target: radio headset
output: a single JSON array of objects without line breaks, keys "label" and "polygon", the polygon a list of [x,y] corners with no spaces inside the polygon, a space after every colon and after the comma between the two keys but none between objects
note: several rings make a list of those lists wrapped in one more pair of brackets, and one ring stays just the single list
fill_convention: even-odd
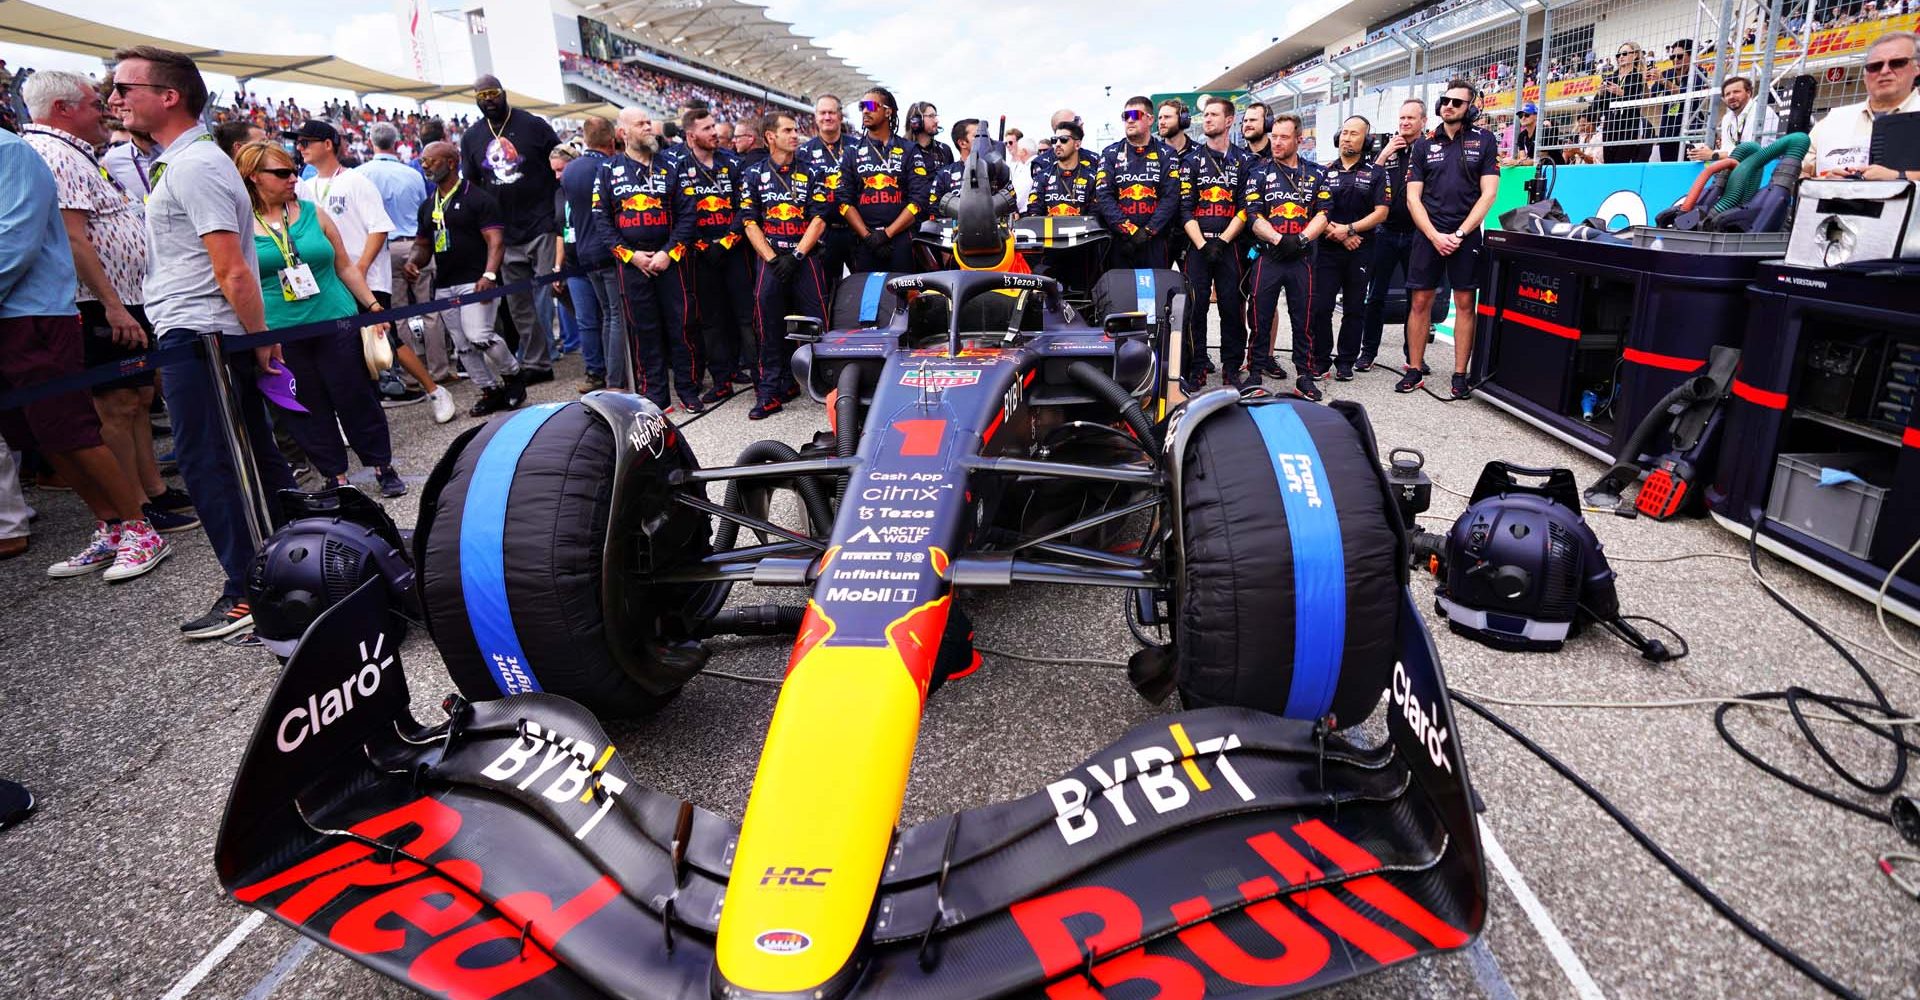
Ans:
[{"label": "radio headset", "polygon": [[925,102],[917,101],[910,107],[906,123],[907,130],[911,136],[925,133],[923,113]]},{"label": "radio headset", "polygon": [[1191,126],[1191,117],[1189,112],[1181,105],[1177,104],[1175,105],[1177,116],[1177,126],[1179,131],[1184,132],[1188,131]]}]

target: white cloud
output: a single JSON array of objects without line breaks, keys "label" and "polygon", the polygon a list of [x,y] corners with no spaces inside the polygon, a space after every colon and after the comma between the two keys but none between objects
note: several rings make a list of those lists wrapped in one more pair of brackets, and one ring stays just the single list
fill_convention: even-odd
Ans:
[{"label": "white cloud", "polygon": [[940,109],[944,127],[963,117],[984,117],[995,123],[1003,113],[1030,138],[1046,131],[1047,118],[1055,108],[1072,107],[1086,122],[1091,142],[1105,129],[1117,140],[1121,105],[1129,95],[1192,89],[1268,45],[1269,39],[1317,16],[1335,0],[1291,5],[1280,15],[1275,4],[1245,0],[1215,0],[1201,17],[1176,5],[1129,0],[1034,3],[1029,0],[977,0],[961,5],[901,4],[892,0],[766,0],[769,16],[793,23],[796,34],[808,35],[889,86],[904,107],[915,100],[930,100]]}]

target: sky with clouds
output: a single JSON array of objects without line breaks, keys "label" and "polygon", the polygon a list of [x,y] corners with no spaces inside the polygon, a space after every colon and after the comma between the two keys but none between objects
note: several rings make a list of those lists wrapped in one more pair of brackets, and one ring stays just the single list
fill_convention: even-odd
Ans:
[{"label": "sky with clouds", "polygon": [[[1192,89],[1337,5],[1338,0],[1277,4],[1267,0],[1212,0],[1203,19],[1178,16],[1177,7],[1141,0],[971,0],[963,4],[894,0],[756,0],[802,35],[813,37],[890,87],[903,106],[915,100],[932,100],[947,124],[964,116],[995,120],[1003,114],[1030,137],[1044,131],[1051,110],[1068,106],[1082,114],[1092,138],[1109,126],[1117,138],[1119,106],[1130,94]],[[325,5],[261,3],[257,0],[64,0],[56,6],[77,16],[220,49],[293,53],[331,52],[388,71],[407,73],[392,0],[333,0]],[[99,63],[84,57],[0,44],[0,56],[13,65],[98,71]],[[461,80],[469,67],[456,21],[441,17],[439,34],[448,74]],[[262,93],[318,97],[318,90],[262,85]]]}]

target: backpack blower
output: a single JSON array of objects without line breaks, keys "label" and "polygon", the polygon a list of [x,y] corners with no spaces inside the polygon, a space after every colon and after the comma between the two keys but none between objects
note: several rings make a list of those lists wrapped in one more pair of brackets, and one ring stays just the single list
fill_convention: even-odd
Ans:
[{"label": "backpack blower", "polygon": [[[1572,470],[1521,467],[1496,460],[1486,464],[1465,511],[1445,535],[1415,530],[1412,537],[1413,568],[1431,571],[1439,580],[1434,605],[1454,633],[1497,649],[1513,651],[1554,651],[1588,625],[1602,625],[1655,663],[1677,658],[1663,643],[1645,637],[1620,616],[1614,576],[1597,536],[1583,518]],[[1517,475],[1543,482],[1523,484]]]},{"label": "backpack blower", "polygon": [[[1638,513],[1659,521],[1703,509],[1696,484],[1711,471],[1718,449],[1720,429],[1725,415],[1725,402],[1742,352],[1736,348],[1717,346],[1712,348],[1705,368],[1668,392],[1648,413],[1623,446],[1617,460],[1583,496],[1590,506],[1621,508],[1621,495],[1646,471],[1646,477],[1632,505]],[[1665,447],[1654,452],[1657,443]]]}]

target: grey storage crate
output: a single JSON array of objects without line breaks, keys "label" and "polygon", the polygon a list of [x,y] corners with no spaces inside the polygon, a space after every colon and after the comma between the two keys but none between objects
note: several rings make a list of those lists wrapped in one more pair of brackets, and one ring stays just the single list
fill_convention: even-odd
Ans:
[{"label": "grey storage crate", "polygon": [[1867,558],[1882,505],[1889,489],[1866,482],[1847,482],[1825,487],[1820,485],[1821,468],[1845,469],[1867,479],[1870,473],[1885,469],[1886,456],[1874,453],[1785,453],[1778,455],[1766,516],[1863,559]]},{"label": "grey storage crate", "polygon": [[1633,245],[1643,248],[1655,248],[1670,252],[1718,255],[1750,255],[1773,259],[1783,258],[1787,249],[1789,233],[1741,233],[1668,230],[1650,226],[1636,226],[1632,228]]}]

